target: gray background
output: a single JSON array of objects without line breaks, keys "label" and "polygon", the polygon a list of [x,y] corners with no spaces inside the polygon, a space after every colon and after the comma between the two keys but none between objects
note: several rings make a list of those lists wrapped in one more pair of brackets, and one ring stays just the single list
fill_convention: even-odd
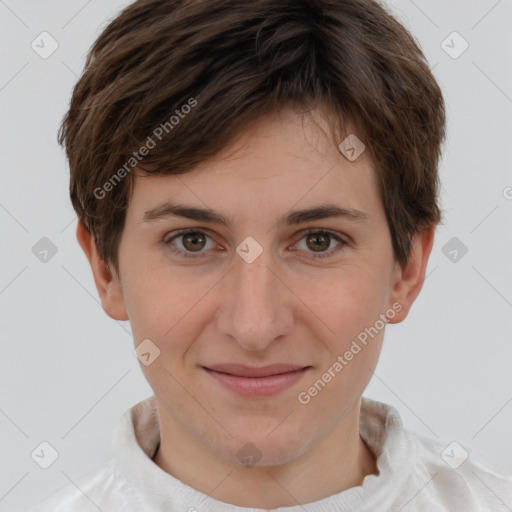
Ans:
[{"label": "gray background", "polygon": [[[23,509],[104,462],[111,454],[111,435],[122,411],[151,394],[134,355],[129,323],[111,321],[101,308],[88,263],[75,238],[76,218],[68,198],[68,168],[63,152],[56,142],[56,133],[89,47],[109,20],[129,1],[28,1],[0,0],[2,64],[0,72],[1,138],[0,224],[2,231],[0,279],[1,332],[0,383],[0,511]],[[481,454],[497,468],[512,474],[512,373],[509,366],[512,360],[512,171],[511,167],[512,103],[512,0],[458,1],[395,0],[387,5],[418,39],[443,90],[448,108],[448,140],[441,168],[444,225],[439,227],[422,293],[405,323],[388,326],[381,359],[365,395],[391,404],[399,410],[406,426],[425,436],[456,442]],[[46,470],[35,463],[30,454],[45,440],[59,452],[59,458]],[[58,42],[58,49],[44,60],[30,46],[44,30]],[[469,48],[455,59],[444,50],[441,43],[455,30],[468,42]],[[31,250],[45,236],[58,250],[43,263]],[[469,251],[453,261],[452,237]],[[447,38],[452,53],[461,50],[461,39]]]}]

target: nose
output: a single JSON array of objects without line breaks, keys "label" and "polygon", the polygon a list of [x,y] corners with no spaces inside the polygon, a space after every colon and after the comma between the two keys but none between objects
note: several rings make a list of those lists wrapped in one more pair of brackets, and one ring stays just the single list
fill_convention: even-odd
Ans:
[{"label": "nose", "polygon": [[291,333],[293,326],[293,294],[287,286],[272,267],[270,251],[264,251],[256,260],[250,263],[237,256],[233,267],[224,280],[223,294],[221,304],[216,312],[217,324],[220,334],[230,338],[236,342],[247,351],[256,352],[262,352],[268,349],[276,340]]}]

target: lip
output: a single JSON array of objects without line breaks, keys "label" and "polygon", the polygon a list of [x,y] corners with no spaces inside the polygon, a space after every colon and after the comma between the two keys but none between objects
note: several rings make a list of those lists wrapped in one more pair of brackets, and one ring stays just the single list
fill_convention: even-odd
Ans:
[{"label": "lip", "polygon": [[290,387],[303,377],[303,376],[311,367],[286,364],[277,364],[261,367],[252,367],[231,363],[202,367],[207,373],[226,388],[240,395],[247,397],[272,396]]},{"label": "lip", "polygon": [[247,377],[263,377],[291,372],[300,370],[306,367],[302,365],[282,364],[274,364],[261,367],[254,367],[233,363],[223,363],[225,364],[210,365],[207,369],[236,376]]}]

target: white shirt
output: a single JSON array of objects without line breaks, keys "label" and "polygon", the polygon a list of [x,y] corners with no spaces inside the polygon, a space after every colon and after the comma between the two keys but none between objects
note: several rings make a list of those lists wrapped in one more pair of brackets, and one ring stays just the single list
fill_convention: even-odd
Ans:
[{"label": "white shirt", "polygon": [[[446,511],[469,512],[512,512],[512,476],[505,476],[491,469],[485,460],[473,452],[461,465],[461,448],[455,445],[445,451],[449,443],[424,437],[404,428],[397,410],[386,404],[362,396],[360,420],[360,435],[377,459],[378,475],[367,475],[361,485],[307,504],[272,509],[281,512],[386,512],[429,512]],[[62,488],[29,512],[148,512],[250,512],[265,510],[231,505],[214,499],[183,483],[160,468],[152,460],[160,440],[157,413],[153,395],[129,409],[122,415],[113,439],[114,457],[101,466]],[[450,465],[442,458],[442,451]]]}]

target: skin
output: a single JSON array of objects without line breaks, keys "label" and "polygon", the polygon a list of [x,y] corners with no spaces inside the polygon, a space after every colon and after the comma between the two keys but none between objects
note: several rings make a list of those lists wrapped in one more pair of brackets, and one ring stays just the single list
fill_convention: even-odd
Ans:
[{"label": "skin", "polygon": [[[375,458],[358,434],[361,396],[376,366],[382,345],[384,328],[306,405],[299,403],[298,394],[309,389],[349,347],[358,334],[374,324],[395,303],[402,307],[388,323],[402,322],[421,289],[434,237],[433,227],[414,237],[409,262],[403,269],[395,262],[389,231],[371,160],[365,152],[353,162],[345,159],[327,130],[326,113],[317,107],[306,119],[288,108],[264,118],[217,155],[183,176],[143,176],[137,173],[119,248],[119,276],[99,256],[91,234],[79,223],[76,236],[90,262],[104,310],[115,320],[130,320],[136,345],[149,337],[162,353],[148,366],[140,365],[156,397],[162,442],[154,460],[157,465],[180,480],[215,499],[243,507],[276,508],[312,502],[361,484],[366,475],[378,473]],[[244,398],[223,387],[201,367],[229,361],[259,367],[278,362],[312,367],[291,387],[271,397]],[[144,213],[168,200],[212,209],[232,220],[233,228],[176,217],[143,221]],[[280,217],[291,210],[317,206],[325,201],[367,213],[365,222],[333,217],[290,226],[275,224]],[[247,236],[253,237],[264,250],[256,260],[248,264],[234,251]],[[249,441],[257,448],[262,458],[253,466],[244,466],[236,453]],[[345,238],[343,246],[333,238],[315,243],[303,231],[308,228],[326,229]],[[197,228],[208,237],[196,246],[181,236],[169,241],[176,229]],[[169,245],[193,255],[189,258],[171,253]],[[315,254],[331,253],[327,257],[315,259]]]}]

